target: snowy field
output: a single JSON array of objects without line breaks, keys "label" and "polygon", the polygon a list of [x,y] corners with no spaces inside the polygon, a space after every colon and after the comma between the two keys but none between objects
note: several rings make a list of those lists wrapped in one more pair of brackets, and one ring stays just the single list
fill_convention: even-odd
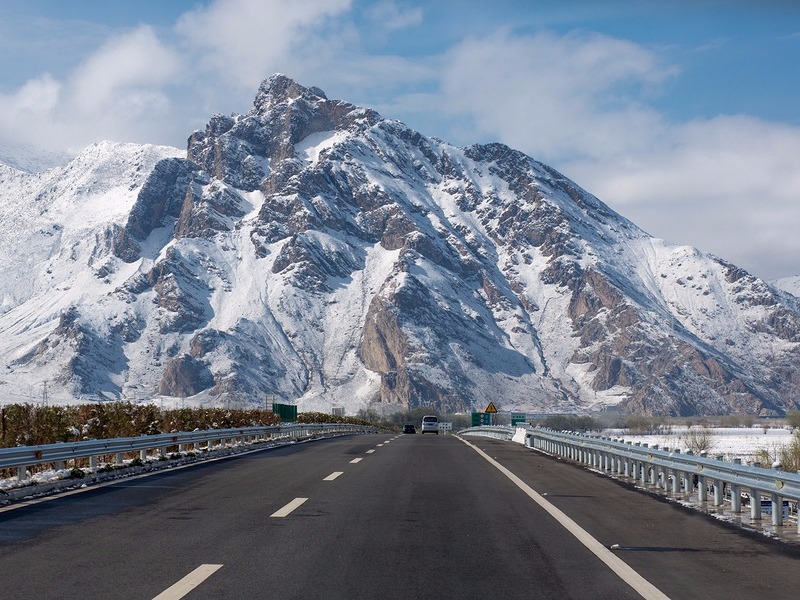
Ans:
[{"label": "snowy field", "polygon": [[[754,460],[757,452],[767,450],[770,456],[775,456],[779,450],[789,444],[794,434],[789,428],[767,428],[755,426],[751,428],[711,428],[707,430],[711,436],[711,446],[708,452],[709,456],[723,455],[725,461],[731,461],[739,457],[745,464]],[[658,434],[642,435],[632,435],[625,429],[609,429],[603,431],[603,435],[628,441],[646,443],[651,446],[656,444],[660,447],[677,448],[684,452],[688,445],[686,439],[690,429],[685,426],[673,426]],[[694,426],[691,431],[698,434],[704,428]]]}]

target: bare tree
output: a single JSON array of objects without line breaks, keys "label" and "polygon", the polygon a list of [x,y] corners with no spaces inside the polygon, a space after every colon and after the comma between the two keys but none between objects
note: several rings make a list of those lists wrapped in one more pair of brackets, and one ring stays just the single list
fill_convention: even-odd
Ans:
[{"label": "bare tree", "polygon": [[715,443],[711,429],[704,427],[696,428],[691,426],[681,438],[682,442],[686,448],[696,454],[706,451],[706,452],[712,449]]}]

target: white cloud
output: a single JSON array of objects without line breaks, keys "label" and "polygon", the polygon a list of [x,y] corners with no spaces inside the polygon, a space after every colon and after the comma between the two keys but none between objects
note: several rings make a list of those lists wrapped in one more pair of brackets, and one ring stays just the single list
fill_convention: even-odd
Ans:
[{"label": "white cloud", "polygon": [[397,30],[421,24],[423,19],[423,10],[419,7],[405,9],[398,7],[395,2],[387,0],[374,5],[370,11],[370,17],[376,22],[390,30]]},{"label": "white cloud", "polygon": [[61,88],[60,84],[49,75],[45,75],[28,81],[13,94],[0,94],[0,133],[3,137],[10,138],[23,136],[27,128],[32,125],[49,123],[53,111],[57,107]]},{"label": "white cloud", "polygon": [[693,121],[671,127],[645,151],[627,154],[608,160],[583,161],[564,164],[567,173],[650,233],[675,242],[688,243],[711,252],[769,279],[796,273],[800,241],[797,230],[800,216],[800,129],[744,116],[721,116],[713,119]]},{"label": "white cloud", "polygon": [[286,63],[294,63],[294,52],[302,53],[302,45],[305,40],[304,29],[319,25],[326,18],[348,10],[351,0],[306,0],[302,2],[285,2],[281,0],[218,0],[207,7],[201,7],[182,16],[176,26],[177,32],[183,37],[187,48],[198,56],[201,64],[214,73],[214,77],[227,78],[234,84],[254,88],[263,79],[274,71],[284,71]]},{"label": "white cloud", "polygon": [[[98,111],[104,111],[113,106],[122,106],[140,105],[145,110],[148,106],[147,98],[155,99],[158,104],[166,99],[157,91],[180,73],[181,61],[177,53],[159,40],[150,26],[141,26],[132,31],[110,40],[87,59],[71,76],[69,98],[74,110],[96,115]],[[127,96],[131,91],[138,96],[138,100],[130,103]],[[148,90],[143,95],[140,90]]]},{"label": "white cloud", "polygon": [[652,234],[677,243],[694,245],[753,271],[766,279],[796,273],[800,237],[796,232],[800,214],[800,129],[744,116],[724,116],[673,124],[647,103],[662,83],[679,74],[677,68],[663,63],[654,52],[636,44],[591,33],[577,33],[561,36],[548,33],[524,37],[500,31],[484,38],[467,40],[447,52],[442,79],[441,102],[450,116],[466,117],[473,126],[467,135],[502,141],[554,166]]},{"label": "white cloud", "polygon": [[111,39],[88,57],[63,82],[46,75],[29,81],[13,94],[0,96],[0,138],[53,150],[71,149],[75,151],[99,139],[113,139],[144,142],[159,129],[160,118],[171,111],[171,103],[164,88],[179,72],[180,60],[177,54],[159,41],[150,27],[141,27]]},{"label": "white cloud", "polygon": [[466,116],[475,124],[477,135],[498,136],[509,144],[549,160],[578,155],[597,157],[622,151],[629,146],[643,146],[663,127],[660,115],[640,103],[641,89],[655,86],[677,73],[674,67],[662,65],[654,54],[632,43],[597,34],[576,33],[560,37],[548,32],[526,37],[498,32],[484,38],[467,40],[450,50],[445,58],[442,87],[443,103],[450,112]]},{"label": "white cloud", "polygon": [[364,40],[383,40],[382,34],[407,27],[428,25],[422,10],[389,0],[363,6],[371,31],[358,30],[350,0],[309,0],[289,3],[278,0],[215,0],[181,16],[173,30],[159,33],[146,25],[112,36],[66,75],[34,77],[15,91],[0,95],[0,142],[11,140],[52,149],[79,148],[98,139],[181,144],[194,127],[201,127],[212,113],[246,110],[260,80],[279,70],[305,84],[321,86],[330,96],[379,108],[386,116],[404,118],[424,133],[462,144],[500,140],[556,167],[652,234],[710,251],[768,278],[798,273],[800,238],[794,230],[800,218],[800,129],[744,116],[722,116],[682,123],[670,122],[650,101],[680,75],[679,68],[664,61],[658,51],[630,42],[591,32],[519,34],[504,30],[464,40],[441,53],[420,57],[366,52]]}]

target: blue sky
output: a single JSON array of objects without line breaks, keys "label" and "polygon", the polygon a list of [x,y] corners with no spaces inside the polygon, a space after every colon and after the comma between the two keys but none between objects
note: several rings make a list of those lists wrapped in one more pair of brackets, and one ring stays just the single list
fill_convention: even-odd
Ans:
[{"label": "blue sky", "polygon": [[712,252],[768,279],[800,274],[800,3],[792,1],[701,0],[513,1],[308,0],[289,2],[266,0],[163,1],[159,0],[0,1],[0,156],[21,146],[74,153],[100,139],[185,146],[186,137],[216,113],[247,112],[260,80],[280,71],[304,84],[320,86],[329,96],[372,107],[423,132],[460,145],[492,141],[504,142],[556,167],[653,235]]}]

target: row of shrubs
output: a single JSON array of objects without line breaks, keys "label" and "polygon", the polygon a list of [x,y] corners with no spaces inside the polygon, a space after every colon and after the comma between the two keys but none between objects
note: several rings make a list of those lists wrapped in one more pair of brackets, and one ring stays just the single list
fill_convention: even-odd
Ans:
[{"label": "row of shrubs", "polygon": [[[135,404],[128,402],[115,402],[67,406],[39,406],[31,404],[12,404],[0,408],[0,447],[12,447],[22,445],[37,445],[93,439],[103,439],[198,430],[277,425],[281,420],[272,411],[217,408],[195,408],[163,409],[153,404]],[[325,422],[360,422],[356,420],[319,413],[299,413],[298,422],[306,423]]]}]

